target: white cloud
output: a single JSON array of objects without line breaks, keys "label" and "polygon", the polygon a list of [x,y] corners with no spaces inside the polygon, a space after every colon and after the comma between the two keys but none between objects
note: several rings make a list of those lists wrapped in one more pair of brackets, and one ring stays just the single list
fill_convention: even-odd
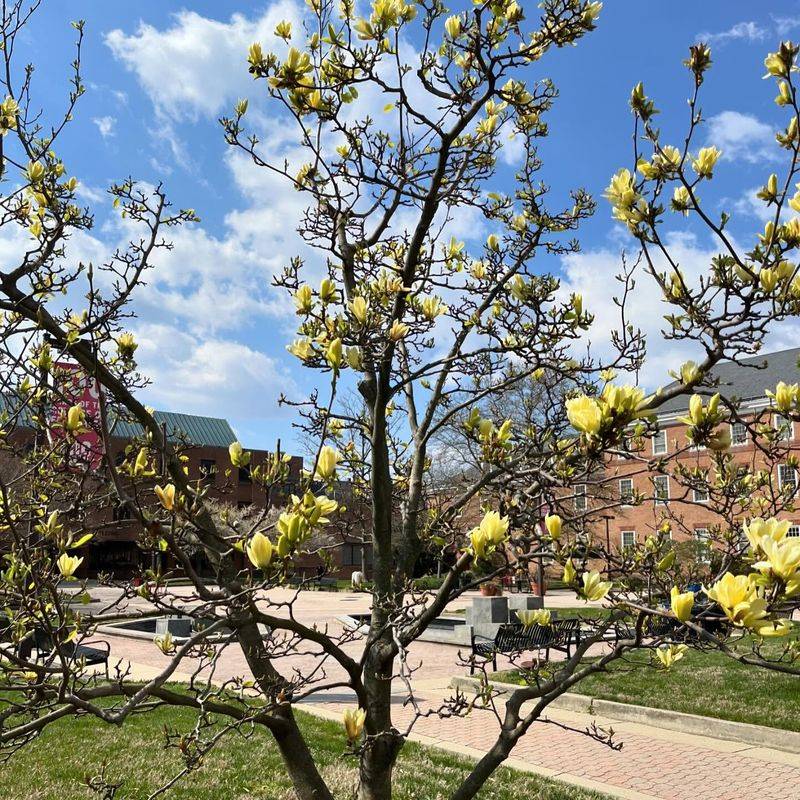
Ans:
[{"label": "white cloud", "polygon": [[[603,248],[566,255],[562,260],[563,273],[561,295],[566,298],[571,292],[582,293],[584,305],[595,317],[593,325],[580,344],[584,347],[590,345],[593,356],[607,359],[615,355],[611,337],[612,332],[621,330],[620,310],[614,299],[622,296],[623,284],[614,278],[621,270],[622,263],[620,251]],[[664,301],[660,290],[655,282],[640,265],[635,274],[635,286],[626,303],[626,322],[639,329],[646,335],[647,356],[640,375],[629,377],[651,390],[671,382],[669,371],[684,361],[701,355],[693,343],[677,342],[666,339],[661,331],[668,327],[663,317],[673,309]],[[714,251],[701,247],[691,235],[672,233],[667,236],[668,249],[689,284],[695,283],[700,275],[708,270]],[[656,263],[656,268],[666,270],[664,265]],[[633,263],[629,253],[628,264]]]},{"label": "white cloud", "polygon": [[213,118],[238,97],[247,95],[253,84],[246,62],[248,46],[255,41],[260,41],[266,50],[283,48],[273,32],[278,22],[287,18],[297,28],[301,20],[299,4],[287,0],[280,0],[269,5],[260,17],[250,19],[239,13],[234,14],[225,22],[205,17],[194,11],[183,10],[176,13],[171,27],[160,30],[142,21],[132,35],[116,29],[106,33],[105,42],[116,58],[135,74],[154,104],[159,114],[168,119],[194,121],[201,116]]},{"label": "white cloud", "polygon": [[707,119],[707,143],[715,145],[722,150],[722,159],[727,160],[747,161],[751,164],[775,159],[778,154],[775,146],[774,133],[772,128],[752,115],[730,110],[729,109]]},{"label": "white cloud", "polygon": [[281,392],[291,397],[298,390],[283,366],[263,353],[235,341],[212,338],[203,340],[174,327],[157,323],[143,323],[134,329],[138,343],[137,360],[143,371],[153,379],[153,385],[145,391],[146,401],[156,407],[188,413],[266,419],[283,416],[276,403]]},{"label": "white cloud", "polygon": [[752,21],[746,21],[737,23],[727,30],[715,33],[709,32],[699,33],[696,40],[712,44],[721,44],[732,41],[742,40],[750,42],[763,41],[767,36],[769,31],[765,28]]},{"label": "white cloud", "polygon": [[104,116],[102,117],[95,117],[92,121],[97,127],[102,137],[105,138],[113,137],[116,133],[115,129],[117,120],[111,116]]}]

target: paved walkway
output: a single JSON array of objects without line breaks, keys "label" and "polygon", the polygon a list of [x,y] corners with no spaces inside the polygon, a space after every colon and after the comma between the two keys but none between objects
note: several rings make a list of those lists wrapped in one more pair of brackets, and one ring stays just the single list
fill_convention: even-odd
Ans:
[{"label": "paved walkway", "polygon": [[[686,735],[641,724],[619,722],[561,710],[549,710],[548,721],[537,722],[515,748],[509,766],[550,776],[621,798],[653,800],[800,800],[800,755],[716,739],[711,736]],[[500,726],[490,710],[475,710],[465,719],[421,718],[414,725],[412,739],[479,758],[494,741]],[[457,665],[457,647],[419,642],[410,649],[411,661],[425,665],[416,675],[417,698],[423,708],[437,707],[443,698],[452,694],[448,687],[451,676],[465,671]],[[365,595],[305,593],[295,608],[295,616],[302,622],[337,625],[335,617],[347,611],[366,611],[370,601]],[[148,678],[166,665],[167,660],[151,642],[111,637],[113,656],[129,661],[135,674]],[[301,706],[308,711],[338,720],[352,701],[339,688]],[[215,682],[248,673],[239,649],[230,648],[223,653],[215,671]],[[592,723],[615,730],[614,740],[624,745],[618,752],[582,734]],[[395,724],[403,730],[411,720],[411,709],[402,707],[405,695],[398,684],[394,712]],[[319,659],[312,652],[291,658],[287,663],[304,670]],[[328,680],[336,679],[336,669],[328,669]],[[560,606],[576,603],[569,597]],[[358,653],[357,644],[347,649]]]}]

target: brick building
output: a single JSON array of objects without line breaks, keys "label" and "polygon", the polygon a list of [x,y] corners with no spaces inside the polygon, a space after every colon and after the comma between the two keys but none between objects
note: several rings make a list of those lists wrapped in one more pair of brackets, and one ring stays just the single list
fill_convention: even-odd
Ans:
[{"label": "brick building", "polygon": [[[708,449],[691,447],[686,436],[687,426],[679,420],[687,415],[688,396],[679,396],[659,408],[657,434],[630,443],[631,457],[615,456],[607,462],[605,471],[593,482],[574,487],[576,510],[585,514],[594,536],[614,549],[620,549],[642,540],[668,518],[673,524],[673,535],[676,540],[694,539],[701,544],[715,526],[723,525],[723,519],[712,509],[702,481],[686,480],[686,470],[695,470],[703,477],[712,465]],[[797,381],[800,347],[745,359],[741,363],[723,362],[712,371],[718,383],[717,390],[725,397],[739,399],[742,422],[724,423],[730,428],[732,461],[751,472],[769,468],[771,487],[762,488],[790,502],[798,487],[797,469],[786,460],[800,453],[800,424],[767,413],[770,402],[765,392],[781,381],[791,383]],[[757,445],[756,424],[771,424],[778,432],[778,460],[770,464]],[[778,516],[792,522],[789,535],[800,536],[800,510],[783,510]],[[677,466],[686,469],[680,482],[672,474]],[[659,469],[660,459],[670,459],[666,469]]]}]

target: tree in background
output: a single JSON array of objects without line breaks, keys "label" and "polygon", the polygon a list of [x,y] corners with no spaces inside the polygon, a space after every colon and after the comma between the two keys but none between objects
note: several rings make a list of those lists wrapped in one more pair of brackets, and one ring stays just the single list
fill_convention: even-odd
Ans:
[{"label": "tree in background", "polygon": [[[163,703],[198,710],[198,725],[166,740],[194,770],[225,734],[243,730],[273,736],[300,800],[333,797],[296,722],[294,706],[331,688],[348,687],[357,703],[344,719],[343,748],[358,765],[356,792],[360,800],[389,800],[395,760],[419,716],[462,715],[483,704],[498,717],[498,739],[453,793],[456,800],[472,798],[556,697],[634,650],[647,649],[664,670],[684,655],[686,645],[714,648],[753,665],[798,672],[796,635],[778,613],[800,593],[800,550],[776,520],[748,520],[747,543],[721,530],[719,562],[703,597],[684,590],[685,572],[664,529],[625,554],[619,580],[604,580],[573,532],[574,515],[564,502],[577,482],[595,473],[631,439],[652,432],[654,412],[668,398],[694,392],[688,412],[693,445],[717,450],[721,472],[728,462],[718,425],[739,413],[733,398],[717,398],[708,373],[719,360],[757,352],[769,325],[798,313],[799,283],[791,256],[800,242],[797,195],[798,113],[794,83],[796,48],[786,43],[766,59],[790,124],[778,135],[789,165],[761,193],[775,217],[747,253],[739,253],[721,220],[704,211],[700,195],[712,178],[719,152],[692,142],[701,122],[696,97],[711,61],[707,46],[692,46],[688,66],[695,87],[687,136],[680,149],[662,143],[651,123],[655,109],[640,83],[631,97],[636,123],[634,168],[616,173],[606,195],[640,247],[644,278],[663,292],[669,313],[666,336],[701,345],[705,358],[679,366],[674,388],[648,395],[615,379],[642,365],[645,342],[623,312],[611,359],[579,354],[593,317],[579,295],[564,296],[557,277],[535,267],[537,257],[575,252],[573,233],[595,204],[583,189],[551,202],[537,150],[557,88],[541,76],[550,50],[574,44],[595,27],[602,4],[583,0],[544,0],[535,11],[515,1],[461,3],[450,12],[436,1],[376,0],[364,18],[351,3],[309,0],[303,31],[281,22],[284,53],[250,47],[248,68],[283,120],[292,120],[306,156],[302,165],[273,162],[268,145],[246,130],[247,101],[222,121],[226,140],[309,198],[299,235],[326,256],[322,276],[295,259],[276,282],[289,293],[300,323],[290,352],[320,376],[320,388],[303,408],[302,424],[318,441],[304,484],[278,517],[228,518],[209,503],[203,482],[188,480],[180,455],[136,395],[144,380],[135,366],[136,341],[124,330],[135,288],[167,242],[165,229],[197,219],[192,209],[173,211],[160,187],[149,190],[129,179],[110,188],[115,204],[137,232],[129,247],[98,267],[70,262],[68,236],[91,226],[92,217],[75,203],[75,183],[57,153],[82,85],[79,36],[72,92],[64,115],[52,123],[32,105],[30,69],[17,79],[13,44],[30,19],[22,1],[3,7],[3,225],[20,243],[18,263],[4,265],[0,279],[5,404],[2,448],[16,470],[0,484],[5,555],[0,585],[10,647],[3,649],[0,745],[10,755],[58,719],[86,713],[112,725]],[[554,664],[535,661],[523,685],[500,704],[487,684],[474,700],[457,692],[439,708],[422,708],[414,693],[413,645],[454,597],[507,571],[511,552],[520,564],[546,556],[559,564],[578,596],[607,606],[568,659]],[[348,480],[369,511],[373,562],[372,609],[367,634],[307,626],[292,613],[305,584],[279,602],[265,590],[291,582],[295,563],[342,513],[333,491],[337,481]],[[141,525],[140,547],[171,554],[192,586],[178,593],[159,569],[146,572],[142,586],[124,583],[122,601],[99,614],[82,612],[83,591],[64,592],[103,508],[114,497]],[[106,681],[72,656],[102,620],[184,613],[197,622],[186,642],[159,637],[165,668],[143,685],[118,662]],[[483,465],[456,495],[432,505],[427,477],[438,435],[460,424]],[[696,283],[683,276],[660,235],[660,225],[684,214],[715,236],[720,252]],[[565,401],[520,425],[514,415],[493,418],[505,396],[545,379],[549,397]],[[458,554],[437,592],[416,592],[410,580],[419,557],[446,549]],[[281,486],[287,467],[280,453],[261,466],[236,442],[230,460],[268,490]],[[101,446],[118,418],[137,421],[144,431],[120,465]],[[522,153],[522,163],[506,190],[496,187],[497,155],[510,135]],[[250,674],[215,683],[212,669],[229,647],[242,649]],[[100,386],[93,415],[68,387],[69,362]],[[471,252],[450,230],[463,217],[486,225],[486,243]],[[775,406],[790,418],[800,418],[800,390],[784,386],[775,388]],[[416,712],[402,731],[392,717],[393,686]],[[203,582],[188,555],[199,546],[212,566],[216,583]],[[762,652],[761,643],[773,635],[788,642],[777,659]],[[623,297],[633,291],[633,266],[620,270]],[[485,504],[475,528],[460,518],[474,505]],[[600,659],[581,659],[599,641],[610,642]],[[177,671],[194,675],[183,689],[168,682]],[[546,614],[522,617],[524,626],[550,624]],[[745,633],[753,650],[743,657],[734,647]],[[364,407],[339,402],[355,387]],[[722,481],[713,498],[738,491]],[[36,636],[38,657],[23,646]],[[297,658],[313,652],[315,668]],[[463,580],[479,564],[481,577]],[[621,556],[599,552],[611,564]]]}]

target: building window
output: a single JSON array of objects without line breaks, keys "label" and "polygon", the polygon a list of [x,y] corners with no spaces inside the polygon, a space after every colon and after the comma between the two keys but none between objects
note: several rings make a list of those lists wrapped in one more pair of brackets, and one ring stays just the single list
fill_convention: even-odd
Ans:
[{"label": "building window", "polygon": [[667,454],[667,434],[666,430],[661,430],[652,436],[652,452],[654,455]]},{"label": "building window", "polygon": [[793,422],[780,415],[775,415],[773,419],[773,426],[778,433],[777,437],[779,441],[789,441],[793,439]]},{"label": "building window", "polygon": [[797,491],[797,474],[795,468],[790,465],[784,464],[778,466],[778,473],[779,491],[789,491],[792,495]]},{"label": "building window", "polygon": [[633,499],[633,480],[628,478],[619,480],[619,493],[622,503],[627,505],[631,503]]},{"label": "building window", "polygon": [[708,529],[709,528],[704,527],[694,528],[694,538],[698,545],[698,556],[702,563],[710,563],[711,544]]},{"label": "building window", "polygon": [[708,502],[709,498],[708,488],[705,486],[693,489],[693,496],[694,502]]},{"label": "building window", "polygon": [[579,484],[575,486],[575,491],[574,506],[576,510],[582,512],[587,509],[587,499],[586,494],[587,488],[585,484]]},{"label": "building window", "polygon": [[372,567],[372,552],[370,547],[355,543],[344,543],[342,546],[342,566],[351,567],[362,567],[362,554],[363,553],[365,564],[363,564],[366,568]]},{"label": "building window", "polygon": [[622,530],[621,533],[621,545],[623,550],[631,548],[635,546],[636,539],[636,535],[635,531],[631,530]]},{"label": "building window", "polygon": [[240,467],[238,471],[238,479],[239,483],[247,484],[251,483],[251,476],[250,467],[249,465],[245,467]]},{"label": "building window", "polygon": [[791,525],[787,532],[787,537],[796,538],[800,538],[800,525]]},{"label": "building window", "polygon": [[653,477],[654,493],[654,499],[657,504],[666,504],[669,499],[669,478],[665,475],[658,475]]},{"label": "building window", "polygon": [[215,482],[216,468],[216,461],[213,459],[200,459],[199,465],[200,473],[200,477],[203,483],[212,484]]},{"label": "building window", "polygon": [[733,422],[730,427],[731,442],[733,446],[742,445],[746,444],[748,438],[747,429],[744,423],[738,422]]}]

